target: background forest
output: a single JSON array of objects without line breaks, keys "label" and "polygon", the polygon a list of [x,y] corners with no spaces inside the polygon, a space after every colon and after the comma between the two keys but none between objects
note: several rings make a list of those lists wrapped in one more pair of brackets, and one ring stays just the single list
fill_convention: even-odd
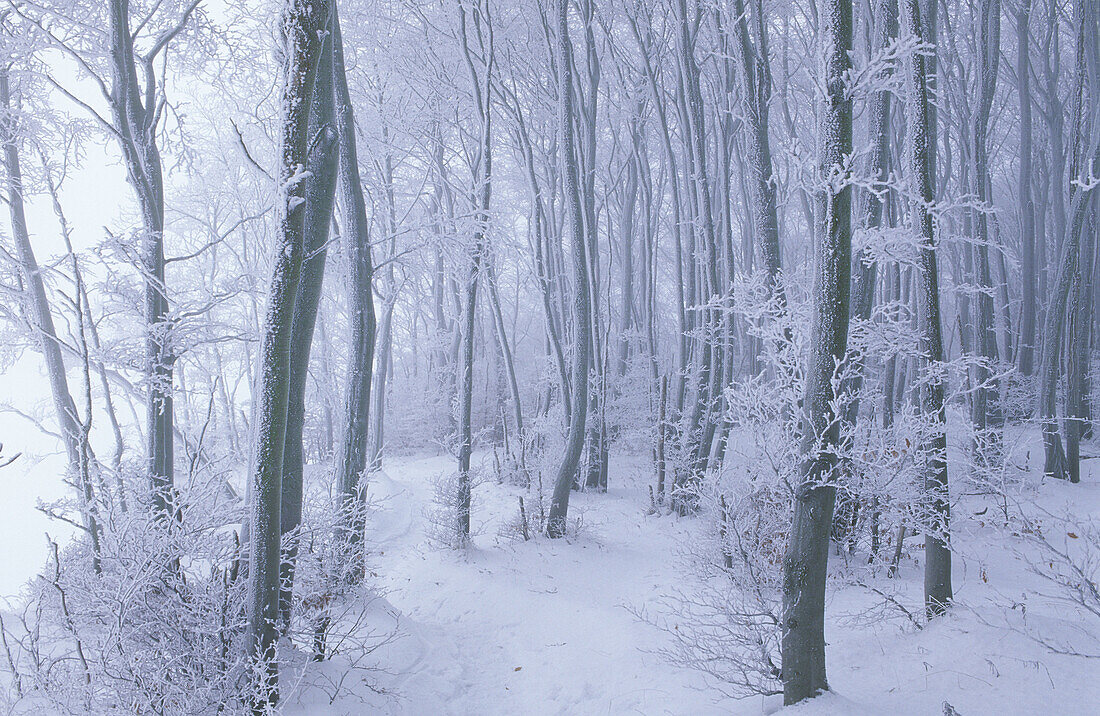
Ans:
[{"label": "background forest", "polygon": [[255,0],[0,0],[0,192],[9,218],[0,231],[0,499],[5,502],[1,585],[12,595],[0,613],[0,702],[8,713],[772,713],[1080,713],[1099,698],[1100,506],[1093,392],[1100,311],[1100,0]]}]

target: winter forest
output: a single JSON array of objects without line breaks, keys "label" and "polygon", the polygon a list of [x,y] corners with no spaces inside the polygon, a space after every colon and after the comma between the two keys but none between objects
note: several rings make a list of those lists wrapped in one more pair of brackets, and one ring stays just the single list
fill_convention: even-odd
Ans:
[{"label": "winter forest", "polygon": [[14,714],[1085,714],[1100,701],[1100,418],[1093,390],[1100,364],[1100,0],[0,0],[0,712]]}]

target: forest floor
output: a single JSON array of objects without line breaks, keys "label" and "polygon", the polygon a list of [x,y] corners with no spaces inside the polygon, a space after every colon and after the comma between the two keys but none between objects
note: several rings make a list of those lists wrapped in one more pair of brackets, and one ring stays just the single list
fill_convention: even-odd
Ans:
[{"label": "forest floor", "polygon": [[[489,481],[474,487],[472,545],[458,552],[433,540],[434,484],[454,467],[450,457],[392,459],[371,484],[370,540],[376,550],[371,566],[380,597],[374,604],[379,630],[395,629],[396,638],[370,654],[381,671],[343,674],[339,658],[325,666],[333,679],[344,678],[345,693],[330,704],[320,692],[302,691],[288,713],[330,714],[375,713],[422,715],[447,714],[759,714],[779,711],[779,697],[733,700],[697,672],[674,666],[657,652],[670,645],[670,636],[635,615],[641,610],[659,614],[661,601],[689,583],[680,554],[700,525],[698,520],[648,514],[650,471],[644,459],[620,455],[613,460],[608,494],[573,493],[569,512],[581,524],[572,538],[553,541],[537,536],[526,542],[514,529],[522,489]],[[1074,609],[1037,595],[1049,586],[1027,569],[1038,553],[997,526],[995,503],[980,496],[967,496],[956,507],[954,581],[958,603],[948,616],[918,631],[903,618],[885,618],[881,600],[860,587],[831,587],[827,608],[828,670],[833,693],[783,713],[817,716],[824,714],[941,714],[947,701],[961,714],[1089,714],[1100,700],[1100,660],[1056,655],[1021,633],[1024,623],[1011,605],[1027,601],[1027,624],[1046,635],[1095,650],[1095,641],[1081,641]],[[1054,515],[1070,509],[1082,518],[1100,518],[1100,460],[1088,460],[1091,471],[1079,486],[1049,481],[1037,487],[1036,500]],[[919,611],[921,590],[920,537],[910,544],[898,579],[888,580],[896,598]],[[1051,522],[1053,533],[1066,526]]]}]

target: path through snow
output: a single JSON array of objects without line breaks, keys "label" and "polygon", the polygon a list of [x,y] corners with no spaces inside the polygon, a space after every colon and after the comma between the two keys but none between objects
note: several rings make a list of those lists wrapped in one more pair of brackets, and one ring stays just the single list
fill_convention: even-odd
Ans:
[{"label": "path through snow", "polygon": [[[381,713],[432,716],[439,714],[502,715],[675,714],[687,716],[773,713],[777,699],[731,700],[698,673],[672,666],[654,651],[667,644],[667,635],[636,618],[630,608],[649,607],[683,583],[677,551],[698,525],[696,520],[647,515],[649,470],[641,458],[618,458],[613,465],[612,489],[606,494],[573,493],[570,514],[580,517],[583,527],[574,539],[551,541],[541,537],[528,542],[500,535],[501,524],[516,517],[521,489],[488,482],[475,487],[472,518],[475,534],[470,548],[459,552],[432,543],[429,528],[435,478],[454,469],[448,457],[393,459],[371,485],[370,540],[376,551],[371,564],[378,585],[399,622],[401,638],[375,653],[387,671],[376,679],[389,693],[383,696],[363,690],[351,705],[345,698],[323,707],[312,699],[289,712],[319,714]],[[963,715],[1088,714],[1100,699],[1100,662],[1052,655],[1023,637],[982,623],[967,606],[983,606],[996,594],[1012,594],[1039,587],[998,535],[964,509],[956,519],[960,551],[955,560],[956,593],[961,603],[952,614],[919,632],[903,631],[896,624],[846,618],[869,602],[856,588],[831,588],[828,606],[829,674],[834,693],[788,711],[813,716],[832,714],[939,715],[946,700]],[[1041,491],[1048,504],[1073,502],[1100,515],[1100,488],[1094,475],[1081,485],[1046,484]],[[911,558],[902,571],[902,592],[920,604],[920,564]],[[1055,606],[1035,618],[1062,619]]]}]

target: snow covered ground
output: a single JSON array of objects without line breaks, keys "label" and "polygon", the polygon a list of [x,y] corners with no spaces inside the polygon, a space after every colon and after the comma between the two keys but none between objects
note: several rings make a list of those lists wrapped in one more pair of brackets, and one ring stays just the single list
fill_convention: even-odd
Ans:
[{"label": "snow covered ground", "polygon": [[[570,512],[582,518],[580,533],[570,540],[518,539],[501,535],[501,524],[515,518],[522,489],[487,482],[475,487],[473,517],[476,535],[469,550],[458,552],[436,545],[429,537],[434,479],[454,468],[449,457],[393,459],[370,487],[377,510],[371,519],[371,538],[377,549],[372,568],[401,636],[372,654],[385,672],[370,676],[383,695],[363,687],[331,704],[308,692],[287,708],[294,714],[352,714],[369,707],[391,714],[758,714],[779,711],[778,698],[733,700],[698,673],[670,665],[657,653],[669,636],[633,616],[635,608],[650,607],[685,581],[677,554],[699,525],[692,519],[647,515],[649,471],[644,460],[619,456],[613,463],[608,494],[573,493]],[[949,616],[919,631],[898,620],[857,617],[874,597],[857,587],[830,590],[828,670],[834,693],[784,712],[795,714],[941,714],[946,700],[961,714],[1088,714],[1100,703],[1100,661],[1053,654],[1004,624],[1020,625],[1018,612],[1010,612],[1006,623],[999,607],[1027,597],[1029,623],[1055,635],[1073,635],[1077,615],[1064,605],[1034,596],[1045,587],[1017,556],[1023,545],[995,527],[995,508],[978,497],[966,497],[956,511],[957,550],[954,575],[958,604]],[[1077,513],[1100,517],[1100,472],[1095,461],[1086,461],[1093,471],[1080,486],[1049,482],[1040,488],[1041,503],[1052,511],[1069,504]],[[922,570],[914,558],[903,564],[898,594],[919,610]],[[919,536],[910,551],[919,555]]]},{"label": "snow covered ground", "polygon": [[[780,710],[778,697],[733,700],[697,672],[672,665],[657,652],[669,643],[669,636],[634,615],[686,584],[681,550],[701,526],[697,520],[648,514],[651,470],[644,458],[619,455],[613,460],[609,493],[573,493],[570,512],[582,524],[576,537],[555,542],[535,535],[529,542],[503,527],[517,519],[519,497],[533,499],[520,488],[483,481],[474,488],[473,545],[460,552],[439,545],[431,536],[435,481],[455,468],[447,456],[393,458],[371,484],[372,581],[384,596],[371,606],[380,632],[396,629],[396,638],[370,655],[379,671],[347,673],[340,659],[323,667],[332,679],[346,678],[342,695],[333,702],[319,689],[300,691],[285,703],[288,714],[357,714],[365,711],[416,716],[432,714],[764,714]],[[1097,651],[1096,641],[1082,641],[1080,615],[1065,604],[1039,596],[1053,591],[1024,563],[1035,551],[997,526],[997,505],[987,497],[963,496],[956,508],[954,581],[958,603],[949,616],[918,631],[900,619],[869,618],[861,613],[880,600],[859,587],[831,588],[828,606],[828,671],[833,693],[782,713],[818,716],[829,714],[941,714],[945,700],[963,715],[1089,714],[1100,701],[1100,660],[1055,655],[1008,626],[1022,627],[1020,611],[1005,608],[1026,602],[1028,623],[1046,634]],[[35,572],[44,557],[44,529],[57,536],[71,532],[32,509],[36,496],[63,492],[52,457],[39,462],[28,455],[5,473],[2,531],[7,545],[0,570],[0,583],[8,595]],[[1100,460],[1085,460],[1086,476],[1079,486],[1048,480],[1031,495],[1048,512],[1100,520]],[[919,609],[921,593],[920,537],[913,539],[899,579],[888,582],[906,606]],[[1033,436],[1019,451],[1035,473],[1041,448]],[[1074,537],[1051,534],[1072,548]]]}]

